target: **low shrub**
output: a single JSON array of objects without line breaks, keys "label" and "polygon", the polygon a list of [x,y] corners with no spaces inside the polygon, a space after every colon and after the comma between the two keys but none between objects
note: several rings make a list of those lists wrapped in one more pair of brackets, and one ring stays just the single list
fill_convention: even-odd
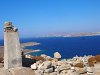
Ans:
[{"label": "low shrub", "polygon": [[99,62],[100,62],[100,55],[96,55],[95,58],[96,61]]},{"label": "low shrub", "polygon": [[92,67],[93,67],[96,62],[96,61],[95,57],[92,57],[88,59],[89,66]]},{"label": "low shrub", "polygon": [[89,66],[92,67],[94,67],[94,63],[93,62],[89,62]]},{"label": "low shrub", "polygon": [[32,56],[31,58],[34,60],[38,60],[36,61],[40,60],[45,61],[45,59],[43,57],[39,56]]},{"label": "low shrub", "polygon": [[92,57],[88,59],[88,62],[90,63],[93,62],[91,63],[96,63],[96,61],[95,57]]},{"label": "low shrub", "polygon": [[77,63],[75,66],[75,67],[84,68],[84,64],[82,63]]}]

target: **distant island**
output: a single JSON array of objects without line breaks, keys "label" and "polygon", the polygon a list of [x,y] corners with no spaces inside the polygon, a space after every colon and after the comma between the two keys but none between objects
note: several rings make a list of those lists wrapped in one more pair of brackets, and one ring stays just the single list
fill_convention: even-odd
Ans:
[{"label": "distant island", "polygon": [[[40,52],[42,50],[38,50],[26,49],[27,46],[33,46],[40,45],[40,43],[34,42],[27,42],[25,43],[21,43],[21,47],[22,53],[23,51],[25,55],[26,54],[34,52]],[[1,59],[4,55],[4,46],[0,46],[0,57]]]},{"label": "distant island", "polygon": [[24,48],[28,46],[32,46],[39,45],[41,43],[33,42],[28,42],[26,43],[21,43],[21,48]]},{"label": "distant island", "polygon": [[25,55],[26,54],[34,52],[40,52],[42,50],[38,50],[26,49],[27,46],[33,46],[40,45],[40,43],[34,42],[27,42],[25,43],[21,43],[21,47],[22,53],[23,51]]},{"label": "distant island", "polygon": [[41,36],[44,37],[74,37],[87,36],[95,36],[100,35],[100,32],[87,32],[75,33],[71,33],[63,32],[61,33],[54,33],[43,35]]}]

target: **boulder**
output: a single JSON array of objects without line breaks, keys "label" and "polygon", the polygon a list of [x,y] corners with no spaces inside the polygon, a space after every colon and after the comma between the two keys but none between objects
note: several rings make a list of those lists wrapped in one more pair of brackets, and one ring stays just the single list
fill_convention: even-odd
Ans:
[{"label": "boulder", "polygon": [[35,75],[43,75],[44,74],[44,70],[36,70],[35,73]]},{"label": "boulder", "polygon": [[37,61],[36,64],[38,66],[44,62],[40,60],[41,61]]},{"label": "boulder", "polygon": [[64,63],[62,61],[58,61],[57,64],[58,65],[60,66]]},{"label": "boulder", "polygon": [[44,61],[43,63],[38,65],[38,69],[41,70],[51,68],[52,64],[51,61]]},{"label": "boulder", "polygon": [[56,66],[54,71],[56,72],[60,72],[60,70],[59,66]]},{"label": "boulder", "polygon": [[80,74],[85,74],[87,72],[85,68],[81,68],[75,67],[76,72],[78,72]]},{"label": "boulder", "polygon": [[58,59],[54,58],[53,57],[52,62],[58,62]]},{"label": "boulder", "polygon": [[82,75],[77,72],[72,70],[68,70],[67,74],[65,75]]},{"label": "boulder", "polygon": [[53,68],[48,68],[50,69],[45,69],[44,72],[47,73],[52,73],[53,72]]},{"label": "boulder", "polygon": [[59,52],[55,52],[54,54],[54,58],[58,59],[62,57],[61,56]]},{"label": "boulder", "polygon": [[87,67],[87,72],[89,72],[93,73],[93,69],[91,67]]},{"label": "boulder", "polygon": [[60,75],[67,75],[67,70],[62,70],[61,72],[60,70]]},{"label": "boulder", "polygon": [[49,61],[44,61],[43,64],[42,68],[43,67],[45,69],[47,69],[51,67],[52,63]]},{"label": "boulder", "polygon": [[94,75],[94,72],[92,68],[91,67],[87,67],[87,74]]},{"label": "boulder", "polygon": [[52,62],[52,66],[56,67],[58,65],[57,62]]},{"label": "boulder", "polygon": [[35,63],[31,65],[31,69],[36,70],[37,68],[37,67],[36,63]]},{"label": "boulder", "polygon": [[58,68],[61,70],[69,70],[70,68],[70,66],[65,64],[62,65]]},{"label": "boulder", "polygon": [[43,63],[38,65],[38,70],[43,70],[44,68],[43,67]]}]

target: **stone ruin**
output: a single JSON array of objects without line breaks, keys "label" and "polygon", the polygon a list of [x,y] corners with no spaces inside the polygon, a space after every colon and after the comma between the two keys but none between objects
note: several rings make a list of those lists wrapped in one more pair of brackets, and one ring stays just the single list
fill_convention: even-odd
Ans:
[{"label": "stone ruin", "polygon": [[13,26],[12,23],[13,22],[5,22],[4,26],[5,24],[4,29],[4,68],[7,69],[17,67],[21,67],[22,65],[22,60],[21,53],[20,44],[19,40],[18,29]]}]

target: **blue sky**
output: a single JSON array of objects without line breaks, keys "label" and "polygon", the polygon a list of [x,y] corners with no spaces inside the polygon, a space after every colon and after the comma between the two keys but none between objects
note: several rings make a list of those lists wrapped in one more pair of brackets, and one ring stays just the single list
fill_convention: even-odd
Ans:
[{"label": "blue sky", "polygon": [[73,33],[86,32],[96,32],[100,31],[100,0],[0,0],[0,38],[3,38],[3,25],[5,21],[12,21],[15,26],[19,28],[20,37],[33,37],[39,35],[51,33],[62,32],[69,32]]}]

